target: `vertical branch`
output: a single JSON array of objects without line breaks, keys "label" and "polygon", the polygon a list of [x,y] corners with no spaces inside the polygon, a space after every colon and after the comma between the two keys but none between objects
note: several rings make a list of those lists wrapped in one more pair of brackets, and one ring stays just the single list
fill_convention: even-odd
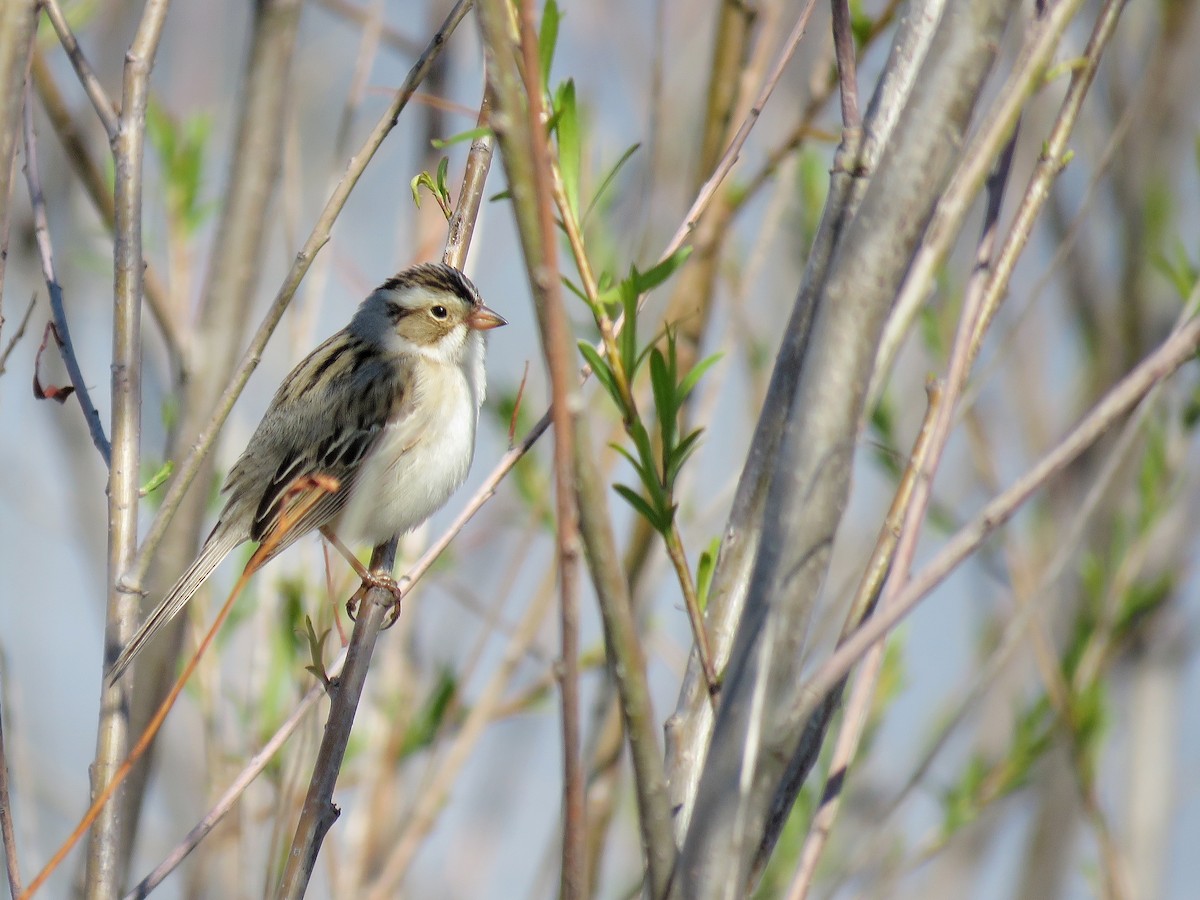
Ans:
[{"label": "vertical branch", "polygon": [[32,50],[37,21],[37,0],[5,0],[0,6],[0,298],[3,292],[9,221],[11,186],[18,131],[24,94],[20,88],[26,77],[28,59]]},{"label": "vertical branch", "polygon": [[[532,3],[521,3],[519,33],[514,35],[504,0],[489,0],[478,7],[488,55],[488,71],[496,102],[495,126],[514,203],[514,208],[534,299],[544,351],[552,385],[552,417],[555,428],[555,472],[562,639],[561,689],[563,720],[564,788],[564,827],[560,897],[581,898],[586,888],[583,779],[579,740],[578,653],[578,525],[573,482],[573,431],[578,399],[566,313],[562,302],[555,251],[556,235],[552,212],[553,192]],[[520,46],[522,63],[513,54],[513,46]]]},{"label": "vertical branch", "polygon": [[[114,311],[112,371],[112,455],[108,494],[108,592],[103,669],[107,669],[134,629],[139,596],[122,590],[117,583],[136,551],[139,477],[141,397],[142,199],[143,146],[150,73],[168,9],[168,0],[148,0],[125,63],[120,121],[114,143],[116,234],[114,249]],[[116,898],[122,880],[125,855],[121,845],[123,805],[120,801],[107,805],[91,833],[87,853],[85,891],[88,898]],[[92,783],[93,796],[98,796],[113,777],[129,748],[128,685],[109,685],[102,679],[101,710]]]},{"label": "vertical branch", "polygon": [[620,698],[620,706],[629,743],[637,797],[639,822],[651,898],[666,897],[675,864],[676,849],[672,831],[665,781],[646,676],[645,659],[629,592],[611,528],[605,485],[589,449],[584,420],[579,421],[575,437],[576,473],[581,536],[598,598],[613,675]]},{"label": "vertical branch", "polygon": [[853,455],[878,339],[893,297],[927,223],[996,52],[996,42],[1014,5],[1006,0],[973,0],[952,5],[936,31],[925,67],[893,135],[890,153],[884,154],[813,302],[812,323],[763,506],[761,542],[752,566],[746,606],[738,625],[713,737],[697,791],[680,865],[679,896],[724,898],[744,895],[772,798],[805,727],[790,711],[799,688],[802,651],[828,568],[833,540],[848,498]]},{"label": "vertical branch", "polygon": [[855,45],[851,22],[848,0],[832,0],[832,28],[840,86],[841,111],[844,129],[859,129],[862,123],[858,99]]},{"label": "vertical branch", "polygon": [[[11,798],[8,779],[8,766],[4,743],[2,711],[0,709],[0,841],[3,845],[6,870],[12,898],[20,897],[22,891],[12,814]],[[4,684],[0,681],[0,708],[4,698]]]},{"label": "vertical branch", "polygon": [[[189,329],[188,356],[194,364],[176,387],[180,407],[179,426],[171,431],[167,450],[168,458],[179,459],[201,432],[243,343],[259,282],[264,247],[270,231],[270,210],[280,165],[282,123],[287,106],[301,3],[297,0],[264,0],[254,5],[253,25],[238,97],[237,126],[230,153],[229,170],[197,317]],[[131,719],[134,733],[142,733],[169,688],[157,673],[175,668],[186,622],[182,615],[170,623],[163,637],[148,648],[144,663],[135,670],[135,688]],[[156,557],[156,568],[150,583],[151,594],[160,596],[194,557],[201,539],[209,502],[209,491],[199,490],[187,495],[184,516]],[[141,797],[150,765],[139,766],[126,790],[131,814],[126,817],[127,835],[136,830]],[[210,461],[201,481],[211,482],[213,476]]]}]

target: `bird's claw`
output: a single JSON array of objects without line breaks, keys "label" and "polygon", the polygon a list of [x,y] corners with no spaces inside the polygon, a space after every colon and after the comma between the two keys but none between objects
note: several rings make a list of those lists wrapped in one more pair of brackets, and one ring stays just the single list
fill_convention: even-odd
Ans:
[{"label": "bird's claw", "polygon": [[386,629],[395,624],[399,617],[403,597],[411,580],[405,575],[398,581],[390,575],[379,573],[367,573],[359,590],[347,601],[346,611],[352,621],[356,620],[359,603],[365,596],[367,591],[372,588],[379,588],[391,594],[392,601],[385,615],[381,628]]}]

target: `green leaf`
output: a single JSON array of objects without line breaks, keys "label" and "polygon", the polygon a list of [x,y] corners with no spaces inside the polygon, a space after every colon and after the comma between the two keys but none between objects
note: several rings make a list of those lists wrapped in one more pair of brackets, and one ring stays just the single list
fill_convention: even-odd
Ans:
[{"label": "green leaf", "polygon": [[443,149],[450,146],[461,143],[475,140],[479,138],[487,136],[492,133],[492,128],[485,126],[477,127],[458,133],[446,138],[436,138],[431,140],[432,147],[436,149]]},{"label": "green leaf", "polygon": [[431,745],[437,737],[458,694],[458,681],[453,670],[449,668],[443,668],[439,671],[437,680],[425,701],[409,723],[404,735],[404,739],[399,749],[398,759],[403,759]]},{"label": "green leaf", "polygon": [[167,460],[163,464],[139,490],[139,495],[144,497],[151,493],[164,484],[173,472],[174,464],[172,460]]},{"label": "green leaf", "polygon": [[692,369],[681,381],[676,394],[680,405],[689,396],[700,379],[706,372],[722,358],[723,354],[715,353],[695,364]]},{"label": "green leaf", "polygon": [[579,341],[578,345],[582,356],[591,368],[596,378],[604,387],[619,408],[622,402],[613,373],[608,364],[592,346],[587,341]]},{"label": "green leaf", "polygon": [[665,476],[665,480],[669,488],[672,487],[683,465],[697,448],[699,439],[703,433],[703,429],[698,428],[685,437],[672,450],[668,458]]},{"label": "green leaf", "polygon": [[564,286],[579,298],[590,306],[590,302],[585,292],[568,277],[562,274],[561,279]]},{"label": "green leaf", "polygon": [[636,373],[638,360],[637,339],[637,292],[633,287],[631,281],[627,279],[620,284],[619,289],[625,317],[624,326],[618,339],[621,361],[627,382],[631,384]]},{"label": "green leaf", "polygon": [[660,514],[653,508],[649,504],[640,494],[627,486],[617,483],[614,488],[623,498],[659,532],[665,532],[669,527],[669,521],[664,525]]},{"label": "green leaf", "polygon": [[703,612],[706,608],[713,575],[719,554],[720,538],[713,538],[707,549],[701,552],[697,566],[696,592],[699,607]]},{"label": "green leaf", "polygon": [[610,445],[613,449],[626,459],[636,471],[647,493],[651,495],[651,499],[656,507],[662,507],[662,492],[656,475],[653,470],[646,467],[644,463],[626,449],[615,443]]},{"label": "green leaf", "polygon": [[557,137],[558,161],[568,207],[573,218],[578,222],[579,214],[579,199],[582,159],[575,87],[573,80],[569,79],[560,86],[557,93],[555,107],[557,114],[557,122],[554,129]]},{"label": "green leaf", "polygon": [[638,273],[636,269],[633,270],[634,283],[637,294],[645,293],[655,288],[664,282],[682,266],[692,252],[692,247],[688,245],[680,248],[671,255],[645,272]]},{"label": "green leaf", "polygon": [[538,52],[541,78],[543,90],[548,92],[549,79],[556,47],[561,19],[561,13],[555,0],[546,0],[544,7],[538,42]]},{"label": "green leaf", "polygon": [[675,386],[665,358],[656,347],[650,354],[650,375],[655,405],[658,416],[664,450],[668,451],[674,445],[676,428]]},{"label": "green leaf", "polygon": [[328,688],[330,681],[325,669],[323,660],[324,652],[324,644],[331,632],[328,628],[318,636],[310,616],[305,616],[305,635],[311,660],[311,664],[304,667]]},{"label": "green leaf", "polygon": [[640,148],[640,143],[635,143],[625,151],[615,164],[604,177],[583,215],[580,226],[582,228],[599,201],[616,177],[622,167]]}]

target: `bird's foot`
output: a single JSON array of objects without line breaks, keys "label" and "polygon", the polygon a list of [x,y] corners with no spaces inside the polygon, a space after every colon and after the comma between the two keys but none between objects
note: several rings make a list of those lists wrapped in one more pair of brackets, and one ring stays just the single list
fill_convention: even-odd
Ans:
[{"label": "bird's foot", "polygon": [[352,620],[356,619],[360,599],[365,597],[366,591],[372,588],[379,588],[391,594],[392,600],[381,627],[385,629],[392,627],[398,619],[400,613],[402,600],[411,582],[408,576],[404,576],[398,581],[390,575],[382,573],[373,573],[368,571],[363,574],[363,585],[347,602],[346,607],[347,613]]}]

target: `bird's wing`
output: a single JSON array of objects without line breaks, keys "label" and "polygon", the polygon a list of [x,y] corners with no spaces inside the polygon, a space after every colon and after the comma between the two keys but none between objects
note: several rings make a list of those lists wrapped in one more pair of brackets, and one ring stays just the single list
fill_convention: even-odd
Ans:
[{"label": "bird's wing", "polygon": [[[286,418],[287,425],[274,430],[282,439],[273,457],[280,460],[274,472],[264,474],[250,526],[250,538],[264,543],[273,535],[276,542],[263,562],[273,557],[308,532],[328,524],[343,510],[353,493],[364,460],[376,449],[386,427],[404,414],[411,396],[411,369],[393,361],[375,360],[331,369],[326,394],[322,397],[302,396],[291,408],[285,403],[276,407],[281,418]],[[329,478],[337,485],[330,489]]]},{"label": "bird's wing", "polygon": [[[307,357],[286,379],[223,488],[230,496],[218,523],[193,562],[120,653],[109,674],[110,684],[120,677],[139,651],[184,607],[215,567],[237,546],[247,540],[266,541],[281,525],[286,529],[259,563],[265,563],[304,535],[330,521],[347,503],[362,463],[376,445],[387,423],[401,413],[411,392],[405,389],[411,374],[407,368],[373,355],[345,343],[346,332],[340,332]],[[337,490],[327,490],[315,476],[325,476],[337,482]],[[281,460],[272,471],[263,460]],[[310,504],[304,502],[315,493],[320,493]],[[300,511],[288,517],[287,510]]]}]

